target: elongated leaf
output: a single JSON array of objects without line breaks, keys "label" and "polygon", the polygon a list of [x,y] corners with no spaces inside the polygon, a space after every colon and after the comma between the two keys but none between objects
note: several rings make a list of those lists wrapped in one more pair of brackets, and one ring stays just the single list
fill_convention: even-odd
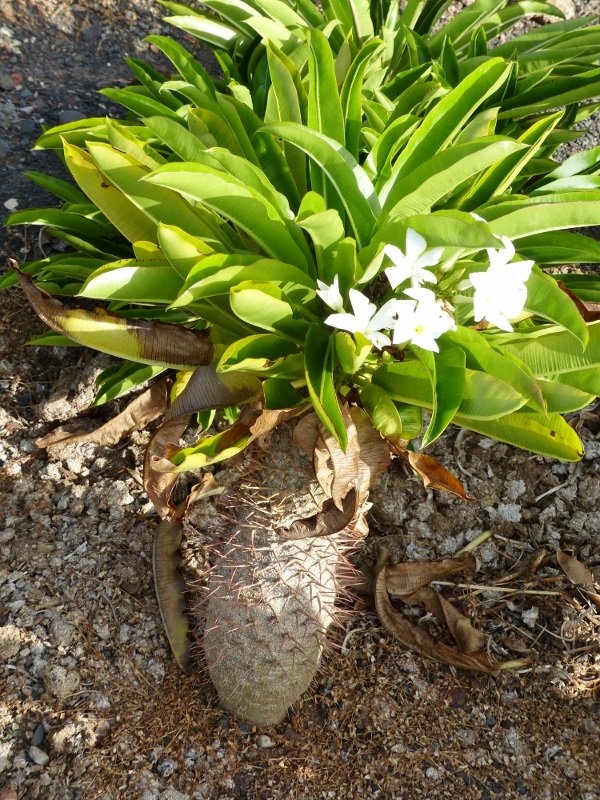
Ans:
[{"label": "elongated leaf", "polygon": [[151,35],[146,37],[146,41],[152,44],[162,51],[172,63],[183,78],[203,92],[215,96],[215,90],[212,80],[201,63],[194,58],[184,47],[173,39],[169,37],[157,35]]},{"label": "elongated leaf", "polygon": [[160,139],[178,156],[185,161],[195,161],[199,154],[203,153],[207,148],[205,144],[179,122],[168,118],[155,116],[145,118],[145,123],[156,135]]},{"label": "elongated leaf", "polygon": [[583,446],[576,432],[559,414],[544,415],[527,411],[521,410],[496,420],[482,420],[457,416],[454,421],[464,427],[489,437],[544,456],[569,461],[578,461],[583,453]]},{"label": "elongated leaf", "polygon": [[[573,264],[600,263],[600,243],[591,237],[575,233],[561,231],[559,232],[549,232],[521,238],[519,242],[519,254],[525,258],[533,260],[537,263],[546,265],[559,264]],[[561,277],[562,282],[569,286],[572,275]]]},{"label": "elongated leaf", "polygon": [[26,171],[25,175],[47,191],[69,203],[76,203],[80,204],[86,201],[86,196],[70,183],[59,178],[36,171]]},{"label": "elongated leaf", "polygon": [[96,384],[97,390],[92,406],[99,406],[125,394],[140,385],[164,372],[165,368],[158,366],[142,365],[138,363],[125,361],[107,368],[96,377]]},{"label": "elongated leaf", "polygon": [[581,192],[562,195],[544,196],[534,198],[520,199],[510,202],[488,206],[478,212],[487,219],[493,232],[507,236],[513,240],[549,231],[596,225],[600,223],[600,192]]},{"label": "elongated leaf", "polygon": [[186,15],[180,15],[165,17],[166,22],[191,34],[207,44],[211,47],[227,50],[233,43],[236,39],[240,39],[240,33],[231,26],[217,20],[213,17],[198,13]]},{"label": "elongated leaf", "polygon": [[587,369],[591,367],[600,367],[600,321],[587,324],[589,336],[589,341],[586,348],[582,351],[580,342],[568,332],[554,327],[547,331],[542,330],[516,341],[505,341],[501,340],[503,349],[515,355],[527,365],[535,376],[542,378]]},{"label": "elongated leaf", "polygon": [[546,275],[539,270],[533,270],[527,282],[527,299],[524,307],[531,312],[556,323],[567,329],[573,336],[579,340],[584,349],[589,339],[587,326],[578,309],[567,293],[561,290],[554,278]]},{"label": "elongated leaf", "polygon": [[72,145],[65,143],[64,152],[66,163],[72,175],[85,193],[123,235],[131,242],[142,240],[149,241],[156,241],[156,225],[143,211],[107,180],[88,154],[83,150]]},{"label": "elongated leaf", "polygon": [[[88,149],[94,162],[106,178],[117,188],[141,211],[156,225],[159,223],[183,226],[191,234],[220,241],[224,233],[212,216],[203,209],[193,208],[185,200],[169,189],[143,180],[150,174],[149,170],[129,156],[101,143],[90,143]],[[151,241],[156,242],[156,231]],[[164,169],[169,169],[170,165],[165,165]]]},{"label": "elongated leaf", "polygon": [[522,396],[527,398],[528,402],[537,411],[545,413],[546,409],[543,396],[531,373],[526,366],[513,356],[509,356],[491,346],[489,338],[475,330],[461,326],[457,326],[456,330],[446,334],[445,338],[457,344],[466,355],[466,366],[471,369],[478,369],[505,381],[515,388]]},{"label": "elongated leaf", "polygon": [[186,285],[185,291],[172,303],[172,307],[177,307],[189,304],[198,299],[210,297],[221,294],[229,294],[230,289],[245,281],[253,281],[270,282],[280,287],[285,294],[304,304],[315,296],[316,286],[306,273],[291,265],[269,259],[258,259],[254,264],[247,266],[243,265],[237,266],[225,267],[193,284]]},{"label": "elongated leaf", "polygon": [[358,159],[359,153],[359,146],[362,123],[363,95],[362,91],[364,74],[370,63],[380,51],[383,43],[378,39],[372,39],[361,47],[351,64],[345,76],[340,95],[342,111],[345,127],[345,147],[354,158]]},{"label": "elongated leaf", "polygon": [[331,338],[326,330],[320,325],[316,324],[310,327],[306,336],[305,349],[305,376],[310,398],[317,415],[325,427],[332,435],[344,451],[347,447],[348,441],[346,428],[337,396],[333,379],[332,368],[333,364]]},{"label": "elongated leaf", "polygon": [[190,646],[188,638],[189,627],[185,614],[184,596],[185,588],[183,577],[179,570],[179,551],[182,539],[183,527],[179,520],[162,520],[154,534],[153,547],[153,571],[155,591],[163,626],[174,658],[181,669],[187,671],[190,660]]},{"label": "elongated leaf", "polygon": [[514,141],[497,137],[486,138],[448,148],[427,161],[412,171],[409,176],[399,180],[394,174],[380,192],[384,216],[397,217],[409,216],[427,211],[447,195],[456,191],[461,185],[482,171],[509,155],[525,148],[525,146]]},{"label": "elongated leaf", "polygon": [[243,321],[259,329],[270,331],[298,341],[303,341],[308,325],[306,321],[295,317],[294,310],[280,289],[272,284],[247,281],[234,286],[230,293],[230,301],[233,312]]},{"label": "elongated leaf", "polygon": [[[482,372],[465,369],[463,398],[458,409],[457,417],[490,420],[511,413],[524,405],[525,399],[505,382]],[[372,381],[386,390],[392,398],[401,402],[413,403],[426,408],[433,409],[433,394],[429,377],[425,368],[417,360],[380,366],[373,375]]]},{"label": "elongated leaf", "polygon": [[462,403],[465,386],[465,355],[461,348],[448,343],[441,346],[439,353],[433,354],[418,348],[413,348],[415,353],[428,372],[433,392],[433,403],[431,420],[425,432],[422,443],[422,447],[426,447],[441,435],[451,422]]},{"label": "elongated leaf", "polygon": [[328,177],[347,213],[358,242],[364,244],[368,241],[375,226],[380,209],[373,185],[366,174],[351,155],[335,141],[307,127],[291,123],[267,126],[263,129],[301,148],[323,171]]},{"label": "elongated leaf", "polygon": [[476,109],[506,81],[510,69],[502,59],[490,59],[478,67],[455,88],[446,95],[428,114],[399,157],[394,168],[398,178],[407,175],[416,168],[429,156],[442,150],[454,137],[467,120],[474,115]]},{"label": "elongated leaf", "polygon": [[203,165],[186,163],[172,163],[159,169],[145,179],[151,184],[173,189],[186,197],[205,204],[233,222],[252,237],[264,251],[275,258],[291,263],[304,269],[311,259],[306,243],[302,246],[302,233],[298,228],[295,233],[293,222],[283,219],[277,211],[265,198],[230,175]]},{"label": "elongated leaf", "polygon": [[102,352],[143,363],[180,369],[210,362],[214,350],[206,335],[179,326],[138,320],[128,320],[101,309],[94,312],[81,309],[68,309],[56,299],[38,289],[27,275],[19,272],[19,282],[35,312],[48,326],[81,344]]},{"label": "elongated leaf", "polygon": [[147,303],[168,304],[176,298],[183,282],[181,278],[169,264],[149,264],[131,259],[115,262],[105,265],[90,275],[80,291],[79,296],[97,299],[136,303]]},{"label": "elongated leaf", "polygon": [[567,383],[552,380],[546,381],[538,378],[538,384],[543,394],[546,404],[548,413],[558,413],[563,414],[580,410],[591,403],[596,399],[596,395],[581,390]]}]

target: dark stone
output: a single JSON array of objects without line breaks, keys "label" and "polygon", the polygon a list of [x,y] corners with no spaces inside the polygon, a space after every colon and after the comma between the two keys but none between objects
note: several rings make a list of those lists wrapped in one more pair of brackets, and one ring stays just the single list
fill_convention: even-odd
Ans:
[{"label": "dark stone", "polygon": [[43,741],[45,737],[46,733],[44,726],[40,723],[36,728],[33,734],[31,741],[31,745],[39,747]]},{"label": "dark stone", "polygon": [[512,728],[512,723],[509,719],[505,719],[500,722],[500,725],[503,729],[508,730]]},{"label": "dark stone", "polygon": [[85,115],[79,111],[75,109],[65,109],[59,113],[58,118],[59,124],[65,124],[79,120],[85,119]]}]

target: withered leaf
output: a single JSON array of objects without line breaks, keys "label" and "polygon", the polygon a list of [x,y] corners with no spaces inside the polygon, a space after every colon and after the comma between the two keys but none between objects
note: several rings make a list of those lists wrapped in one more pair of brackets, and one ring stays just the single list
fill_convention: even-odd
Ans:
[{"label": "withered leaf", "polygon": [[184,671],[188,670],[190,659],[190,646],[188,638],[188,626],[183,598],[185,589],[183,578],[179,570],[179,550],[182,539],[182,525],[178,516],[174,515],[173,519],[161,521],[155,533],[153,548],[153,568],[155,591],[162,621],[173,655],[177,663]]},{"label": "withered leaf", "polygon": [[36,441],[37,446],[43,448],[58,445],[66,445],[85,441],[107,446],[116,444],[122,439],[136,430],[144,429],[148,424],[163,414],[167,406],[168,398],[168,386],[165,378],[150,387],[131,402],[123,411],[96,430],[85,433],[73,433],[62,426]]},{"label": "withered leaf", "polygon": [[[423,582],[427,577],[428,567],[421,562],[414,565],[408,565],[409,569],[398,570],[388,565],[389,553],[383,546],[379,551],[374,592],[376,610],[383,626],[406,647],[436,661],[458,667],[490,673],[509,665],[492,663],[483,648],[483,635],[474,629],[469,621],[436,592],[423,586]],[[459,647],[453,647],[437,641],[426,630],[410,621],[393,606],[390,595],[399,592],[398,585],[391,592],[388,584],[390,573],[394,576],[393,569],[401,589],[422,585],[415,591],[398,595],[408,602],[421,602],[440,622],[445,623]],[[446,559],[442,562],[429,562],[429,574],[435,574],[435,579],[472,566],[474,559],[468,552],[453,559]],[[415,576],[410,576],[410,568],[414,566]]]},{"label": "withered leaf", "polygon": [[319,421],[315,413],[311,412],[304,415],[296,424],[293,433],[292,440],[295,446],[302,450],[309,459],[312,459],[317,442]]},{"label": "withered leaf", "polygon": [[327,500],[324,504],[322,510],[309,518],[298,520],[290,525],[288,529],[280,529],[280,536],[282,540],[294,540],[332,535],[341,531],[349,525],[356,516],[358,508],[358,494],[353,487],[343,500],[341,511],[332,500]]},{"label": "withered leaf", "polygon": [[325,448],[329,456],[326,462],[321,451],[315,462],[315,470],[319,483],[324,488],[329,482],[330,488],[330,495],[337,507],[341,510],[343,499],[346,495],[350,486],[354,485],[359,475],[359,447],[356,429],[348,408],[347,404],[339,404],[347,433],[347,446],[345,452],[340,446],[336,439],[321,425],[315,451]]},{"label": "withered leaf", "polygon": [[573,301],[582,317],[586,321],[595,321],[600,319],[600,303],[584,300],[580,298],[563,283],[558,281],[559,288]]},{"label": "withered leaf", "polygon": [[370,488],[374,486],[378,477],[388,469],[391,461],[390,445],[373,426],[367,414],[360,407],[351,407],[350,414],[356,430],[359,449],[359,495],[361,500],[366,497]]},{"label": "withered leaf", "polygon": [[74,341],[101,352],[142,363],[181,369],[208,364],[212,359],[213,347],[206,333],[188,329],[180,325],[152,321],[123,318],[102,308],[91,311],[81,308],[68,308],[58,300],[36,286],[28,275],[19,271],[18,276],[22,289],[37,315],[51,328],[65,335]]},{"label": "withered leaf", "polygon": [[456,495],[466,501],[472,501],[472,498],[467,494],[461,481],[435,459],[431,456],[424,454],[411,451],[407,451],[407,459],[409,464],[419,475],[423,481],[424,488],[430,488],[448,491]]},{"label": "withered leaf", "polygon": [[[213,366],[204,365],[196,369],[185,387],[165,415],[164,421],[149,442],[144,459],[144,488],[160,516],[166,518],[170,516],[173,510],[171,499],[178,475],[174,473],[175,467],[168,459],[180,449],[179,444],[180,439],[188,425],[192,414],[202,410],[225,407],[239,404],[255,397],[260,389],[260,382],[253,376],[246,376],[233,373],[218,374]],[[245,431],[250,427],[246,424]],[[238,425],[236,432],[240,433]]]},{"label": "withered leaf", "polygon": [[559,565],[570,581],[584,590],[594,604],[600,607],[600,594],[597,593],[593,575],[589,569],[580,561],[574,555],[570,555],[557,548],[556,555]]},{"label": "withered leaf", "polygon": [[473,571],[476,566],[476,560],[472,553],[465,553],[458,556],[434,561],[423,561],[407,562],[384,566],[387,591],[394,597],[405,597],[412,594],[422,587],[432,582],[466,570]]}]

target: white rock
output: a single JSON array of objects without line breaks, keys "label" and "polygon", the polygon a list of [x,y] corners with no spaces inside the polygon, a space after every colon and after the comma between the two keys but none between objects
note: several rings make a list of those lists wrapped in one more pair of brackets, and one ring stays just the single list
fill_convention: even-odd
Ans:
[{"label": "white rock", "polygon": [[18,209],[19,205],[19,201],[15,198],[9,198],[8,200],[4,201],[3,206],[7,209],[12,212],[14,212]]},{"label": "white rock", "polygon": [[34,763],[40,766],[45,766],[49,763],[50,759],[48,754],[33,744],[29,749],[28,753],[30,757]]},{"label": "white rock", "polygon": [[259,748],[272,748],[276,746],[276,744],[270,736],[262,734],[258,736],[256,742]]}]

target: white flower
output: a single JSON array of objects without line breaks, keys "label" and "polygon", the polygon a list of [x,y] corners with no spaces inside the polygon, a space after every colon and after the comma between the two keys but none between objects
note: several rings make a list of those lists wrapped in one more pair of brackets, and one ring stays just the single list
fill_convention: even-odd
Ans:
[{"label": "white flower", "polygon": [[435,340],[444,333],[456,327],[451,315],[444,309],[431,290],[420,288],[407,289],[405,294],[414,299],[407,301],[397,301],[398,319],[394,326],[393,335],[394,344],[410,343],[430,351],[439,352],[439,348]]},{"label": "white flower", "polygon": [[394,245],[389,244],[384,247],[383,252],[393,261],[393,266],[384,270],[392,289],[394,289],[409,278],[412,286],[418,286],[425,282],[436,283],[436,276],[425,268],[439,263],[443,248],[439,247],[428,249],[426,241],[422,236],[409,227],[406,233],[405,253],[399,248]]},{"label": "white flower", "polygon": [[343,311],[344,303],[339,287],[339,277],[336,273],[333,280],[333,283],[329,286],[322,281],[317,279],[318,289],[316,293],[323,301],[328,306],[335,311]]},{"label": "white flower", "polygon": [[504,247],[499,249],[486,249],[490,260],[490,267],[484,272],[471,273],[469,279],[475,289],[474,298],[474,321],[478,322],[484,319],[502,330],[513,332],[511,321],[517,319],[523,311],[527,297],[527,289],[525,284],[529,277],[534,261],[510,262],[515,254],[515,249],[511,241],[506,237],[501,237]]},{"label": "white flower", "polygon": [[390,300],[379,309],[362,293],[354,289],[350,289],[349,294],[350,302],[354,313],[337,313],[326,318],[325,322],[330,326],[353,333],[362,333],[375,347],[380,348],[390,345],[390,337],[380,332],[392,327],[396,317],[396,300]]}]

